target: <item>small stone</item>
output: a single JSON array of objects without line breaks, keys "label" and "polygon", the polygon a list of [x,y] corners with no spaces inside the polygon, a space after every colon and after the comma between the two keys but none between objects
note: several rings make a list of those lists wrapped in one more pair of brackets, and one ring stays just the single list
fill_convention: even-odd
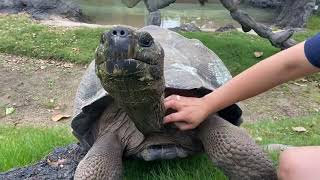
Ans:
[{"label": "small stone", "polygon": [[62,66],[65,68],[72,68],[73,66],[74,65],[70,63],[66,63]]}]

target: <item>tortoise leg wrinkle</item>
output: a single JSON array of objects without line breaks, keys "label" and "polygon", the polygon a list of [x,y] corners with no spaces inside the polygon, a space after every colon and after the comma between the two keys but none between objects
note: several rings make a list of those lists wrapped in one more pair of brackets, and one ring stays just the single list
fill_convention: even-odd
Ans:
[{"label": "tortoise leg wrinkle", "polygon": [[200,131],[199,135],[202,142],[205,150],[212,162],[224,171],[224,173],[228,176],[230,180],[276,180],[277,178],[276,171],[271,161],[267,157],[263,151],[249,136],[245,131],[231,124],[225,120],[217,116],[211,116],[205,121],[200,125]]},{"label": "tortoise leg wrinkle", "polygon": [[119,140],[116,135],[109,134],[105,134],[105,135],[101,137],[96,141],[83,159],[79,164],[77,168],[75,173],[74,180],[120,180],[122,171],[122,159],[123,149]]}]

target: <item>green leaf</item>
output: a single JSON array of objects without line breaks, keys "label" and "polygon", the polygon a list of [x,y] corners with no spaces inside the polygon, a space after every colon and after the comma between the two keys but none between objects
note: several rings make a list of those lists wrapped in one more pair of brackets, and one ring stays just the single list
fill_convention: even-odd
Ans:
[{"label": "green leaf", "polygon": [[5,111],[5,115],[9,115],[13,113],[14,113],[15,109],[14,107],[7,107]]}]

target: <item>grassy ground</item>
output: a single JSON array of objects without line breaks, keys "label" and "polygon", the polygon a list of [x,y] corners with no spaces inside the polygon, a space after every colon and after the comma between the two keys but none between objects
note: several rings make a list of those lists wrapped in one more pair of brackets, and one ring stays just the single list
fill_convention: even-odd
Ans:
[{"label": "grassy ground", "polygon": [[100,35],[103,29],[99,28],[75,28],[70,30],[66,28],[50,27],[38,24],[32,21],[25,15],[10,15],[8,16],[0,16],[0,52],[11,54],[20,55],[45,59],[51,59],[69,61],[79,63],[89,63],[93,58],[95,49],[98,44]]},{"label": "grassy ground", "polygon": [[[27,165],[40,159],[55,147],[65,145],[75,141],[68,127],[44,128],[21,127],[17,128],[0,125],[0,138],[1,142],[0,147],[0,172],[14,167]],[[125,163],[125,179],[135,180],[142,179],[162,180],[173,179],[177,180],[194,179],[212,179],[221,180],[226,179],[222,172],[213,167],[211,163],[204,154],[181,160],[146,162],[135,160],[130,160]],[[317,124],[320,124],[320,114],[306,117],[291,119],[286,119],[275,121],[263,121],[255,123],[245,124],[244,126],[254,139],[259,139],[260,144],[278,143],[302,146],[305,145],[320,145],[320,130]],[[303,133],[299,133],[292,130],[292,127],[299,127],[299,126],[307,128],[307,132]],[[271,155],[277,165],[278,154],[271,154]]]},{"label": "grassy ground", "polygon": [[0,125],[0,163],[0,171],[4,171],[17,166],[22,166],[36,161],[40,159],[46,155],[55,147],[64,145],[76,141],[69,131],[69,128],[65,127],[36,128],[30,127],[16,127],[10,126]]},{"label": "grassy ground", "polygon": [[[100,34],[105,29],[97,28],[77,28],[69,29],[57,27],[49,27],[32,22],[26,15],[11,15],[9,16],[0,16],[0,52],[11,54],[47,59],[52,59],[75,62],[84,64],[89,62],[93,59],[94,51],[99,41]],[[194,33],[181,33],[188,38],[196,38],[202,41],[204,44],[217,53],[234,75],[240,72],[264,58],[273,54],[279,50],[272,47],[268,41],[259,37],[238,32],[218,33],[211,33],[198,32]],[[315,34],[320,27],[319,17],[312,17],[308,25],[309,30],[305,32],[297,34],[295,37],[297,40],[302,41]],[[264,56],[259,59],[254,56],[254,51],[259,51],[264,52]]]}]

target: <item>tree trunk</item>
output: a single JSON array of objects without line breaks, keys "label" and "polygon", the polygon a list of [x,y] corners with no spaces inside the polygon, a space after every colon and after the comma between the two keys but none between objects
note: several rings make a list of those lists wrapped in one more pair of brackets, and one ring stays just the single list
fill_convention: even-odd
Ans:
[{"label": "tree trunk", "polygon": [[311,14],[312,13],[315,6],[315,1],[317,0],[284,0],[281,11],[279,15],[276,20],[276,25],[281,28],[301,28],[305,27],[308,19]]}]

